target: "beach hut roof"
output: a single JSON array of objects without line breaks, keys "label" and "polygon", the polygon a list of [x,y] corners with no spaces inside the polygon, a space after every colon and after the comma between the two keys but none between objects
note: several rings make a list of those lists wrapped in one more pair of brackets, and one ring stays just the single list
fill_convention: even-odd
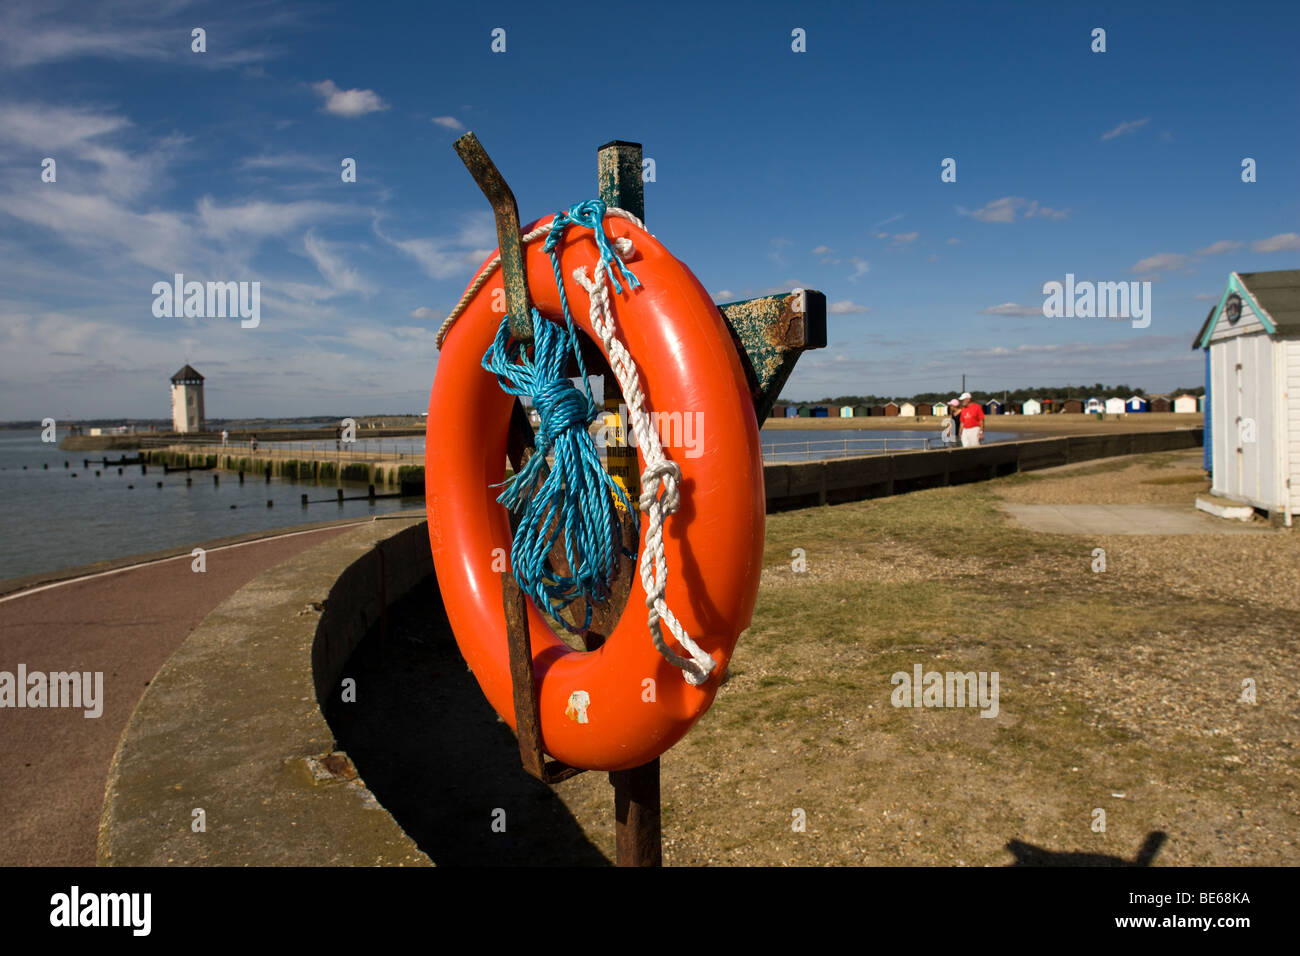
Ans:
[{"label": "beach hut roof", "polygon": [[[1300,269],[1247,273],[1232,273],[1229,278],[1228,289],[1240,285],[1267,329],[1277,334],[1300,334]],[[1227,289],[1218,304],[1211,308],[1192,345],[1193,349],[1204,348],[1219,312],[1227,297]]]}]

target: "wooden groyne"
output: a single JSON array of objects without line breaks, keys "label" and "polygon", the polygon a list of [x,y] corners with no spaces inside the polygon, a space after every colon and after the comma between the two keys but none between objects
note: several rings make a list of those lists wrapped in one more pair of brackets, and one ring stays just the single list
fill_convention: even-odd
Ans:
[{"label": "wooden groyne", "polygon": [[423,455],[358,452],[333,453],[307,450],[221,447],[173,445],[164,448],[143,450],[142,454],[148,463],[163,465],[170,470],[195,470],[218,469],[242,474],[247,478],[279,477],[299,481],[333,485],[348,483],[369,485],[416,495],[423,495]]}]

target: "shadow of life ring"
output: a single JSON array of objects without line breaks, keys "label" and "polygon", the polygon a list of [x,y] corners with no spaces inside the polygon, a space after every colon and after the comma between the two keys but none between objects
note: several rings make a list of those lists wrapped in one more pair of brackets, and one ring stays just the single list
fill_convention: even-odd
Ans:
[{"label": "shadow of life ring", "polygon": [[[668,563],[667,602],[691,636],[719,665],[706,682],[694,687],[656,651],[647,627],[645,593],[637,572],[622,616],[602,647],[586,653],[565,645],[530,599],[528,614],[543,750],[564,763],[589,770],[629,769],[648,762],[672,747],[711,705],[739,635],[749,625],[759,585],[765,521],[765,500],[759,431],[746,379],[725,321],[699,281],[650,234],[623,219],[609,217],[604,224],[610,238],[628,237],[635,245],[629,263],[643,287],[611,294],[618,336],[638,363],[648,412],[657,413],[665,456],[681,467],[681,507],[664,524],[664,547]],[[444,339],[432,388],[427,423],[425,476],[429,535],[441,596],[459,648],[491,705],[513,729],[515,722],[500,574],[513,539],[506,509],[496,501],[504,475],[512,398],[480,364],[502,321],[502,276],[498,269],[472,300]],[[571,275],[584,265],[590,277],[598,252],[590,231],[571,231],[562,243],[561,272],[577,327],[599,345],[587,317],[588,296]],[[530,295],[543,320],[563,320],[552,264],[538,240],[524,248]],[[685,654],[665,627],[667,646]],[[644,520],[639,558],[644,560]]]}]

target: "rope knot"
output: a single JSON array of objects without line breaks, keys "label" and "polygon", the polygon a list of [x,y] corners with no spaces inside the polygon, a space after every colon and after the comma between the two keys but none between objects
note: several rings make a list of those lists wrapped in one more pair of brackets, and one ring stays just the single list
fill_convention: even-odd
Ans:
[{"label": "rope knot", "polygon": [[586,428],[598,415],[593,401],[578,391],[570,379],[559,379],[542,384],[531,397],[539,415],[540,421],[537,441],[539,446],[551,446],[561,434],[573,428]]}]

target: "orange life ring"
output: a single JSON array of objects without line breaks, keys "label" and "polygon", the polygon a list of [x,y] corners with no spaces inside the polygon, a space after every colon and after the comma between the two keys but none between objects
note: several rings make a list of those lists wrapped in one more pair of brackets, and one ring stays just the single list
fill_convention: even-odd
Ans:
[{"label": "orange life ring", "polygon": [[[700,282],[651,235],[623,219],[606,218],[606,235],[631,239],[636,250],[629,263],[643,288],[611,294],[619,336],[638,363],[648,410],[695,415],[703,426],[698,457],[665,441],[664,454],[681,467],[681,507],[663,526],[669,570],[666,599],[688,632],[720,666],[701,686],[693,686],[655,650],[646,625],[645,592],[636,574],[624,613],[605,644],[593,652],[576,652],[560,640],[530,600],[528,614],[544,751],[569,765],[594,770],[628,769],[648,762],[674,745],[709,707],[740,633],[749,625],[758,588],[764,532],[765,502],[759,432],[745,377],[724,321]],[[507,512],[495,499],[503,479],[509,415],[514,400],[480,364],[504,316],[491,305],[503,301],[499,269],[473,299],[443,340],[428,410],[425,475],[429,534],[440,591],[459,648],[492,706],[512,728],[515,722],[499,569],[513,542]],[[590,231],[572,229],[562,244],[561,271],[577,325],[599,345],[586,314],[587,293],[571,278],[575,268],[594,265],[598,251]],[[538,241],[524,249],[530,296],[545,321],[562,315],[552,265]],[[665,628],[665,641],[681,652]]]}]

